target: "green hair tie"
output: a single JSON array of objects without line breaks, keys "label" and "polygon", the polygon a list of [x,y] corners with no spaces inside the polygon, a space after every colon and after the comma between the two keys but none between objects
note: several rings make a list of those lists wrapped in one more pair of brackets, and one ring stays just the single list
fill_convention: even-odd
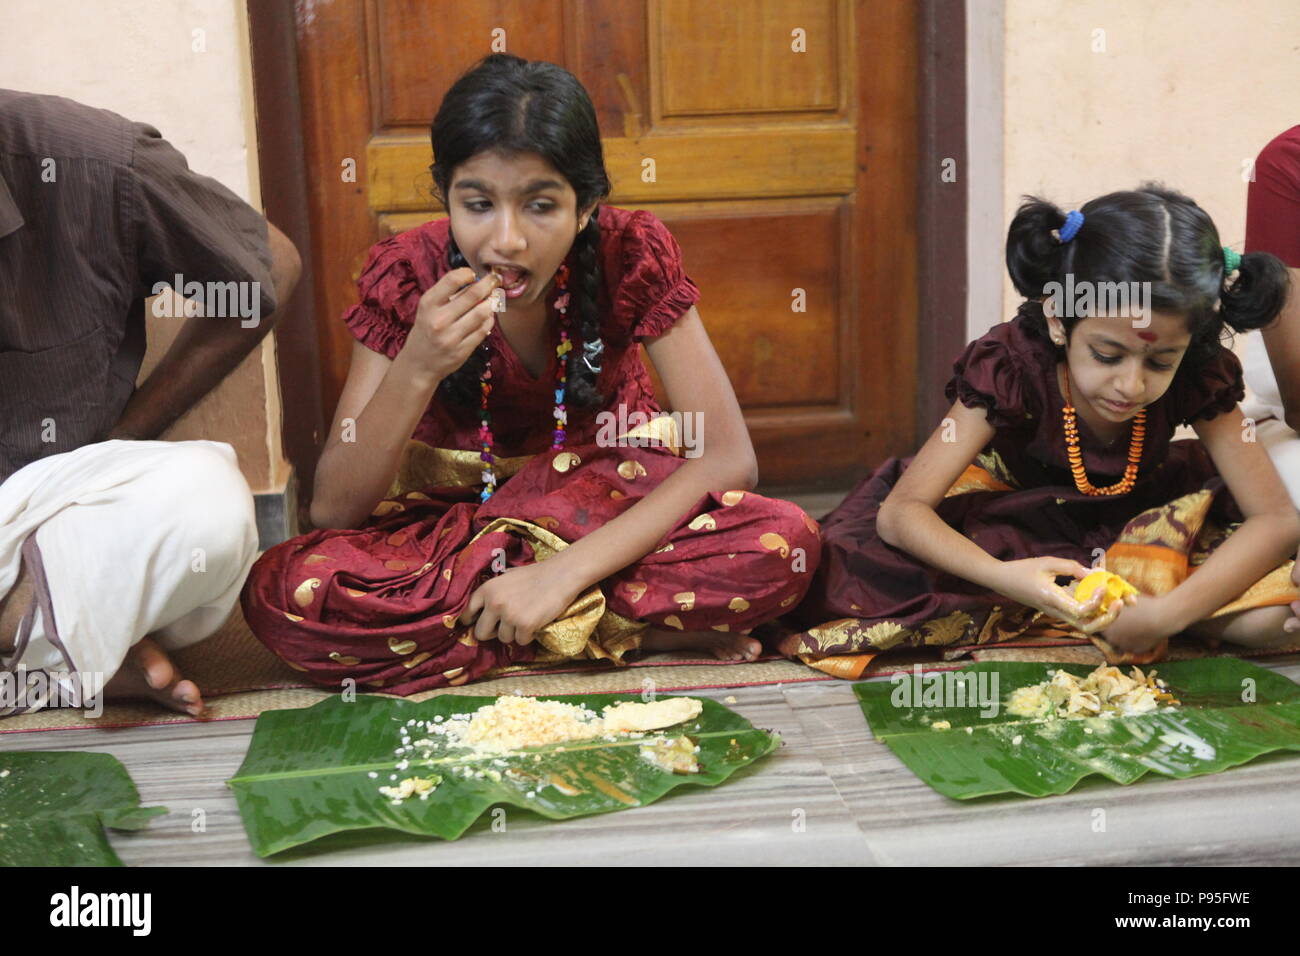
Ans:
[{"label": "green hair tie", "polygon": [[1223,254],[1225,277],[1238,270],[1243,256],[1229,247],[1223,247]]}]

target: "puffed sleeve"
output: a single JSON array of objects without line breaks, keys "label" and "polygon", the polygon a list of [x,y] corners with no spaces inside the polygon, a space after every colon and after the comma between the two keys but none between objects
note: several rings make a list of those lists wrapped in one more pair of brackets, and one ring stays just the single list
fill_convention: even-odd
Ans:
[{"label": "puffed sleeve", "polygon": [[257,290],[261,317],[269,316],[278,306],[271,273],[272,260],[265,217],[216,180],[190,170],[185,157],[148,124],[136,123],[133,127],[131,178],[141,282],[148,291],[163,285],[174,285],[178,275],[183,286],[191,282],[246,283]]},{"label": "puffed sleeve", "polygon": [[421,293],[409,254],[398,234],[372,246],[357,282],[360,300],[344,314],[344,321],[354,336],[365,346],[392,359],[401,351],[410,328],[413,324]]},{"label": "puffed sleeve", "polygon": [[1199,368],[1187,367],[1181,369],[1170,389],[1170,418],[1177,423],[1191,425],[1197,421],[1211,419],[1221,414],[1233,411],[1245,397],[1242,363],[1230,349],[1220,347],[1215,356],[1205,361]]},{"label": "puffed sleeve", "polygon": [[1037,374],[1025,356],[1009,343],[1005,334],[1010,323],[1004,323],[969,344],[953,365],[954,375],[945,388],[945,394],[949,402],[959,401],[968,408],[985,409],[987,419],[994,428],[1014,427],[1041,416],[1043,407],[1042,386],[1043,371]]},{"label": "puffed sleeve", "polygon": [[639,210],[631,216],[624,230],[621,253],[621,273],[613,300],[615,318],[620,328],[628,330],[629,337],[638,340],[665,334],[686,311],[700,299],[700,290],[684,272],[681,249],[665,225],[651,213]]}]

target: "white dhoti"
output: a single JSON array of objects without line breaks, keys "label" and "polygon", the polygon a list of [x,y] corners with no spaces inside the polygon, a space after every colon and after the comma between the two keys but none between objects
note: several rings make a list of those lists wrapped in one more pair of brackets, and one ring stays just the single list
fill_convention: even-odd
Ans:
[{"label": "white dhoti", "polygon": [[[0,484],[0,596],[11,591],[24,560],[36,591],[33,607],[18,630],[14,652],[0,662],[11,685],[16,674],[55,673],[53,689],[79,678],[85,687],[101,686],[117,672],[130,648],[148,634],[171,651],[210,637],[224,622],[257,555],[257,534],[252,496],[230,445],[215,442],[107,441],[32,462]],[[13,701],[0,700],[0,715],[45,706],[39,696],[15,707]]]},{"label": "white dhoti", "polygon": [[1286,424],[1280,391],[1261,336],[1258,332],[1249,334],[1245,342],[1243,363],[1246,383],[1251,389],[1251,396],[1242,406],[1244,414],[1256,422],[1255,437],[1264,446],[1281,477],[1296,507],[1300,509],[1300,436]]},{"label": "white dhoti", "polygon": [[1256,426],[1256,438],[1264,446],[1281,477],[1296,507],[1300,510],[1300,436],[1288,427],[1285,422],[1276,418],[1271,418],[1260,422]]}]

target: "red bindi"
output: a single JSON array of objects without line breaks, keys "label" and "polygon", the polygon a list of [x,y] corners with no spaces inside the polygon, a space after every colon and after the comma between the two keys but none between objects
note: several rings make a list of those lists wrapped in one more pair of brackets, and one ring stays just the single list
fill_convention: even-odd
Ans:
[{"label": "red bindi", "polygon": [[1140,331],[1136,333],[1142,340],[1149,342],[1155,342],[1157,338],[1156,334],[1151,332],[1144,332]]}]

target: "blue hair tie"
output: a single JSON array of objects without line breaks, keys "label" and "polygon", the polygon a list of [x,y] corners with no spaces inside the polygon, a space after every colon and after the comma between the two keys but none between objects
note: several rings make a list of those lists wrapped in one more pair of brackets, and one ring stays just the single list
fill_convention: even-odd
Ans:
[{"label": "blue hair tie", "polygon": [[1077,235],[1084,222],[1084,215],[1080,212],[1076,210],[1072,210],[1066,214],[1065,222],[1059,229],[1057,234],[1058,240],[1062,243],[1068,243]]}]

